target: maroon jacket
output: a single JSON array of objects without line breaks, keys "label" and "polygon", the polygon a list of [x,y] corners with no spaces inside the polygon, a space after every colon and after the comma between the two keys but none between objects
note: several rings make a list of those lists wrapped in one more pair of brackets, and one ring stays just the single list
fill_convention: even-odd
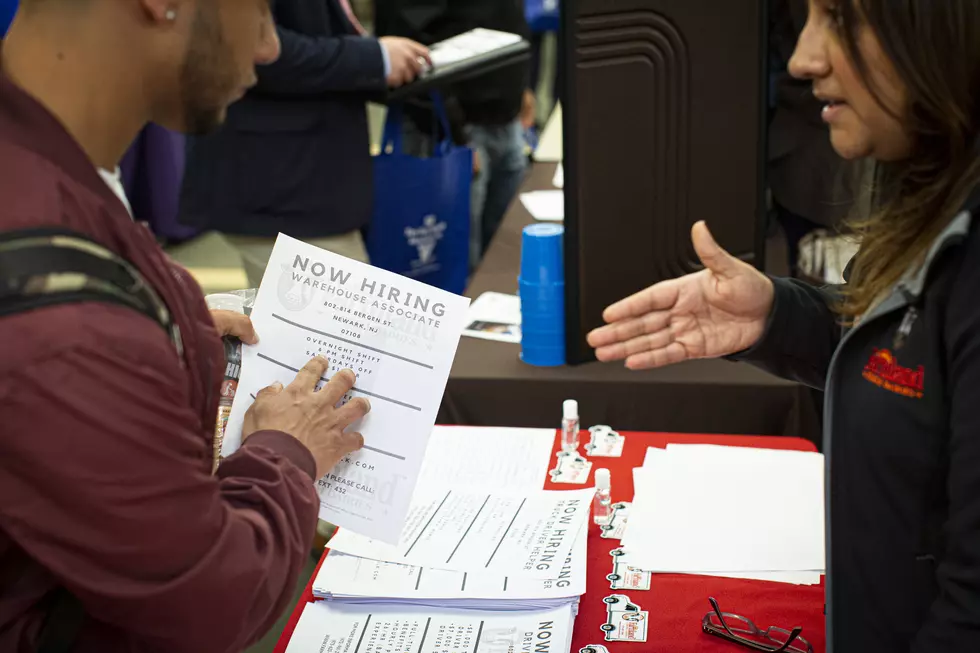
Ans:
[{"label": "maroon jacket", "polygon": [[182,363],[163,329],[151,320],[122,306],[90,303],[53,307],[0,319],[0,652],[31,652],[52,591],[62,585],[80,599],[88,615],[74,650],[78,653],[159,652],[221,653],[241,650],[265,633],[287,606],[314,536],[318,503],[312,481],[316,468],[311,453],[288,434],[267,431],[254,436],[212,476],[212,440],[224,354],[197,283],[167,258],[146,228],[135,223],[77,144],[50,113],[7,80],[0,78],[0,231],[56,224],[84,233],[133,263],[164,299],[181,330],[186,352]]}]

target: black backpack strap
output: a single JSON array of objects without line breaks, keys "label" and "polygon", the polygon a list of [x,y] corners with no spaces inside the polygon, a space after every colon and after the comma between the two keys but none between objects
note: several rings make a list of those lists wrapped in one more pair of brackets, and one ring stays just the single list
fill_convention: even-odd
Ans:
[{"label": "black backpack strap", "polygon": [[[0,317],[62,304],[93,301],[121,305],[145,315],[161,326],[167,333],[183,362],[183,350],[179,329],[173,322],[169,310],[156,292],[148,285],[135,267],[100,244],[81,234],[60,228],[44,228],[0,233]],[[55,590],[39,636],[37,653],[69,653],[85,618],[85,611],[80,601],[64,587]]]},{"label": "black backpack strap", "polygon": [[83,235],[65,229],[47,228],[0,233],[0,317],[61,304],[92,301],[118,304],[144,314],[165,329],[182,360],[183,349],[178,326],[173,323],[170,312],[153,288],[148,285],[135,267],[100,244]]}]

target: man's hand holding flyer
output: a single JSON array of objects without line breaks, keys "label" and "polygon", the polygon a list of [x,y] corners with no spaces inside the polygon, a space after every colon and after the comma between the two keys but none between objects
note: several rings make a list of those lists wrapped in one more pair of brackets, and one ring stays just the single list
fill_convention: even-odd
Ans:
[{"label": "man's hand holding flyer", "polygon": [[371,413],[350,428],[364,435],[364,448],[346,457],[318,481],[322,519],[369,537],[388,542],[398,542],[465,321],[469,300],[280,235],[264,276],[251,316],[260,344],[244,348],[242,374],[222,448],[225,457],[240,447],[243,419],[256,394],[276,382],[287,386],[313,357],[322,356],[331,363],[321,379],[321,385],[343,369],[352,370],[356,376],[355,385],[339,404],[361,396],[371,401]]}]

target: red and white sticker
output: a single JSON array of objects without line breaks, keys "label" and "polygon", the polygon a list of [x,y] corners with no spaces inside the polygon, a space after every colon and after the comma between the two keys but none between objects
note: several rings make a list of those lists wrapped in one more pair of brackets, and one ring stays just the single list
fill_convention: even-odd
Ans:
[{"label": "red and white sticker", "polygon": [[630,600],[628,596],[620,594],[614,594],[603,599],[607,606],[607,621],[599,628],[605,633],[605,641],[647,642],[649,614]]},{"label": "red and white sticker", "polygon": [[585,484],[588,480],[592,467],[592,463],[577,453],[558,452],[557,457],[557,466],[549,472],[552,481],[556,483],[569,484]]},{"label": "red and white sticker", "polygon": [[621,561],[624,554],[623,548],[617,548],[610,552],[613,562],[613,568],[611,573],[607,575],[607,580],[610,580],[611,589],[618,590],[638,590],[645,591],[650,589],[651,585],[651,573],[631,567]]},{"label": "red and white sticker", "polygon": [[610,589],[617,590],[630,590],[645,591],[650,589],[651,585],[651,573],[647,571],[639,570],[614,561],[612,573],[608,574],[607,578],[610,582]]},{"label": "red and white sticker", "polygon": [[625,534],[631,505],[629,502],[619,502],[611,505],[612,513],[608,522],[600,525],[600,536],[605,539],[613,539],[622,540]]},{"label": "red and white sticker", "polygon": [[625,443],[625,437],[621,435],[608,426],[601,425],[590,427],[590,441],[585,446],[585,450],[588,455],[594,457],[621,457]]}]

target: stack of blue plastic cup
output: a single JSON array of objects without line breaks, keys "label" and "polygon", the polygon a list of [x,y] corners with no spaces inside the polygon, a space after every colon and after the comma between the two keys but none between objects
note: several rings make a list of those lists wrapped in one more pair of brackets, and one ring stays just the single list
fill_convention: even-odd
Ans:
[{"label": "stack of blue plastic cup", "polygon": [[565,321],[564,302],[563,227],[555,224],[535,224],[524,228],[523,233],[519,288],[521,301],[522,323],[521,360],[531,365],[551,367],[565,365]]}]

